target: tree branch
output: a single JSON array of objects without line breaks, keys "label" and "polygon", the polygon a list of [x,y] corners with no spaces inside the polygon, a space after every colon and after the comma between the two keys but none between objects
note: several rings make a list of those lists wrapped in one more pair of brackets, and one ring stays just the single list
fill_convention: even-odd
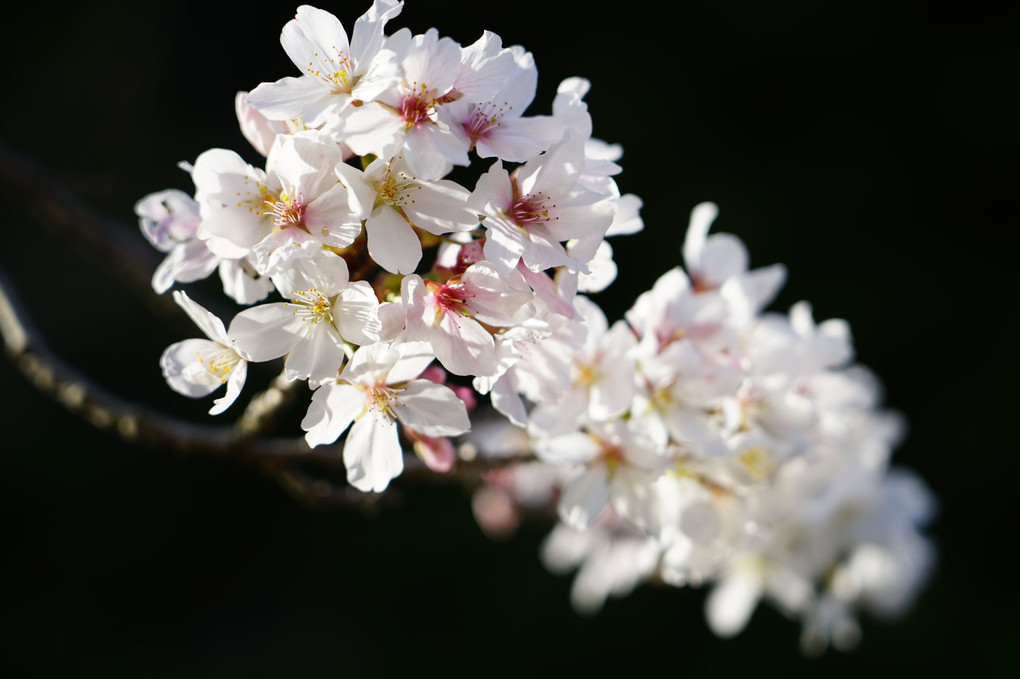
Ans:
[{"label": "tree branch", "polygon": [[[301,468],[307,463],[342,470],[342,460],[336,447],[310,449],[302,438],[266,438],[280,411],[293,401],[296,385],[280,374],[266,390],[253,398],[234,426],[199,425],[121,398],[102,387],[52,352],[29,317],[4,273],[0,270],[0,334],[13,363],[31,384],[95,427],[116,432],[123,440],[151,449],[169,450],[181,454],[227,458],[261,467],[298,499],[316,506],[376,505],[379,498],[311,475]],[[143,291],[145,305],[161,317],[184,318],[184,314],[168,296],[155,295],[151,287],[151,273],[158,264],[158,255],[130,229],[91,210],[36,162],[0,141],[0,183],[18,196],[18,202],[42,226],[63,242],[70,242],[110,265],[108,270],[135,294]],[[460,461],[448,475],[432,472],[414,453],[404,453],[404,482],[448,481],[471,487],[481,484],[484,472],[535,459],[531,453],[505,457],[479,457]],[[369,260],[362,266],[376,266]]]},{"label": "tree branch", "polygon": [[228,426],[198,425],[125,400],[96,384],[49,349],[13,291],[4,274],[0,271],[0,331],[7,351],[16,366],[37,389],[61,403],[65,408],[99,428],[116,431],[125,440],[151,448],[166,449],[181,453],[233,458],[258,463],[276,463],[283,459],[340,465],[339,457],[335,453],[319,452],[309,448],[303,439],[269,439],[244,436]]},{"label": "tree branch", "polygon": [[[377,502],[377,497],[348,487],[339,487],[323,479],[315,479],[300,468],[307,463],[337,469],[342,468],[342,459],[335,447],[309,448],[303,438],[269,438],[261,436],[269,426],[268,419],[293,391],[296,384],[278,376],[269,389],[254,397],[235,427],[195,424],[121,398],[96,383],[62,359],[49,348],[26,312],[4,273],[0,270],[0,332],[7,352],[15,365],[31,384],[95,427],[115,432],[124,440],[147,448],[167,450],[182,454],[225,458],[259,466],[299,499],[317,506],[345,506]],[[478,457],[469,461],[460,461],[452,473],[445,475],[434,474],[414,453],[405,455],[405,478],[409,481],[448,480],[470,486],[477,485],[486,471],[534,459],[530,454],[495,458]]]}]

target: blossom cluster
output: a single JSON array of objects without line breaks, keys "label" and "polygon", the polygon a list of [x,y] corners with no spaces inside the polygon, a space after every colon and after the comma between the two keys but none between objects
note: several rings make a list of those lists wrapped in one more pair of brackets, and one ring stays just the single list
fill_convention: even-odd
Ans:
[{"label": "blossom cluster", "polygon": [[522,508],[555,505],[560,521],[543,546],[543,561],[553,571],[577,570],[571,600],[580,611],[598,611],[610,595],[623,595],[644,580],[676,586],[714,584],[705,606],[709,626],[721,637],[740,632],[763,597],[803,623],[802,644],[808,653],[832,644],[849,649],[858,639],[857,609],[892,615],[903,611],[923,582],[933,561],[933,549],[920,530],[935,508],[930,492],[912,472],[890,468],[890,454],[904,431],[900,416],[880,409],[879,382],[865,367],[851,364],[853,350],[848,324],[841,319],[816,323],[807,302],[799,302],[786,314],[763,312],[785,280],[785,269],[779,265],[749,270],[745,245],[731,234],[708,234],[717,206],[705,202],[694,209],[683,249],[684,266],[665,273],[613,326],[590,299],[576,300],[584,322],[566,321],[553,338],[531,348],[530,359],[511,368],[517,388],[533,406],[526,414],[525,431],[513,438],[506,425],[492,422],[475,434],[474,445],[494,456],[527,447],[537,454],[537,463],[493,473],[475,497],[475,512],[482,526],[496,533],[512,528]]},{"label": "blossom cluster", "polygon": [[[302,426],[308,446],[340,446],[349,484],[365,492],[382,492],[403,470],[403,448],[408,445],[437,473],[451,470],[461,455],[532,451],[535,461],[492,472],[474,500],[481,525],[495,532],[512,524],[520,506],[555,507],[561,521],[545,543],[544,558],[553,570],[580,566],[572,599],[585,611],[651,577],[670,584],[716,582],[708,603],[709,624],[720,635],[739,631],[762,596],[805,620],[808,637],[846,642],[855,635],[854,609],[862,604],[893,613],[904,607],[926,572],[932,551],[918,531],[932,504],[922,483],[905,472],[888,472],[889,456],[901,428],[896,416],[880,411],[877,382],[852,357],[849,329],[843,320],[816,324],[804,302],[782,316],[763,312],[786,278],[781,265],[749,270],[746,249],[733,235],[708,234],[716,208],[706,203],[695,208],[682,252],[686,268],[669,271],[614,325],[585,293],[601,292],[617,277],[607,238],[641,231],[640,200],[617,189],[621,148],[593,137],[584,79],[560,82],[550,115],[525,115],[538,87],[533,55],[487,31],[466,47],[436,32],[384,31],[403,5],[395,0],[376,0],[348,34],[336,16],[305,5],[282,30],[281,44],[300,73],[237,94],[235,105],[241,132],[264,161],[253,166],[233,150],[211,149],[183,166],[194,182],[194,195],[173,189],[146,196],[136,206],[144,236],[167,255],[151,281],[159,293],[219,273],[224,293],[245,308],[227,324],[179,290],[173,296],[206,337],[173,343],[160,361],[170,388],[195,398],[226,388],[209,413],[226,412],[242,391],[249,363],[281,360],[287,379],[306,382],[313,393]],[[474,187],[452,179],[476,167]]]}]

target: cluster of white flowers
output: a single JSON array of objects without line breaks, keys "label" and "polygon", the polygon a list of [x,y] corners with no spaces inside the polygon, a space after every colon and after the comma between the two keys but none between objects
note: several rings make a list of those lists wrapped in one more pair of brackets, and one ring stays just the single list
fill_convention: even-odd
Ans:
[{"label": "cluster of white flowers", "polygon": [[[572,78],[560,83],[550,116],[524,116],[535,94],[538,74],[531,54],[487,31],[467,48],[435,32],[383,31],[403,3],[377,0],[348,35],[334,15],[303,5],[282,31],[281,44],[301,73],[236,95],[241,131],[266,163],[257,168],[232,151],[212,148],[185,167],[195,184],[194,197],[173,189],[147,196],[136,207],[145,236],[168,256],[152,278],[158,292],[220,272],[224,293],[246,307],[227,325],[178,290],[173,296],[208,338],[176,342],[162,356],[163,373],[173,390],[197,398],[227,386],[210,413],[225,412],[242,390],[249,363],[285,358],[285,375],[315,390],[302,425],[309,446],[332,445],[345,433],[343,459],[351,486],[380,493],[403,471],[402,437],[437,472],[456,464],[455,438],[467,433],[477,396],[487,396],[503,424],[481,421],[461,451],[499,456],[508,447],[531,449],[539,461],[493,472],[475,499],[476,515],[492,531],[511,524],[518,505],[556,506],[561,520],[543,549],[550,569],[580,568],[572,595],[578,609],[592,610],[650,577],[675,585],[715,580],[707,618],[719,635],[738,632],[763,594],[806,621],[807,638],[848,643],[857,632],[852,611],[862,603],[892,613],[904,607],[926,571],[932,552],[918,531],[932,504],[922,483],[905,473],[887,473],[889,455],[901,428],[896,417],[878,410],[878,387],[864,368],[846,366],[853,354],[846,322],[815,323],[803,302],[785,316],[762,313],[786,278],[782,266],[750,270],[744,244],[729,234],[708,235],[716,207],[704,203],[695,209],[682,253],[687,268],[668,272],[614,325],[584,293],[599,292],[617,277],[607,237],[640,231],[639,199],[616,188],[620,148],[594,138],[586,104],[587,80]],[[473,190],[446,178],[455,167],[471,167],[484,161]]]},{"label": "cluster of white flowers", "polygon": [[[793,306],[788,315],[762,312],[785,280],[781,265],[749,270],[745,246],[731,234],[707,235],[717,209],[707,202],[694,209],[683,250],[686,271],[675,267],[639,298],[623,319],[610,327],[600,309],[586,298],[575,301],[582,318],[564,321],[551,339],[528,346],[529,359],[510,368],[516,390],[534,405],[529,411],[519,399],[507,413],[527,427],[509,446],[533,448],[540,462],[491,475],[476,499],[475,512],[482,525],[497,533],[514,525],[518,506],[556,505],[561,521],[543,546],[543,559],[552,571],[579,569],[572,591],[573,603],[581,611],[598,611],[609,595],[622,595],[647,579],[677,586],[715,582],[705,610],[711,628],[722,637],[739,633],[763,596],[804,623],[804,650],[852,646],[860,635],[854,612],[861,606],[882,614],[902,613],[926,577],[933,558],[932,546],[918,530],[932,515],[933,500],[922,482],[907,471],[889,468],[891,452],[904,430],[899,416],[879,410],[879,383],[865,368],[849,364],[853,354],[848,325],[840,319],[816,324],[806,301]],[[494,440],[503,425],[489,424],[473,442],[495,456],[506,452]]]}]

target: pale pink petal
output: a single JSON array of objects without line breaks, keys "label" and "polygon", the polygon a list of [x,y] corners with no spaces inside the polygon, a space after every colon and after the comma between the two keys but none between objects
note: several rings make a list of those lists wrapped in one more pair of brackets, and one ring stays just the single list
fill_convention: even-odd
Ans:
[{"label": "pale pink petal", "polygon": [[391,158],[400,150],[406,131],[403,119],[394,111],[374,102],[349,111],[342,121],[341,133],[345,142],[357,155],[364,156],[371,154],[381,158]]},{"label": "pale pink petal", "polygon": [[369,102],[375,100],[399,84],[402,76],[402,71],[396,54],[388,49],[384,49],[379,51],[369,64],[368,68],[358,79],[351,93],[355,101]]},{"label": "pale pink petal", "polygon": [[610,491],[604,466],[597,465],[565,484],[558,506],[558,514],[565,524],[577,530],[586,530],[605,508],[609,501]]},{"label": "pale pink petal", "polygon": [[173,292],[173,299],[187,314],[209,339],[224,345],[232,345],[221,320],[197,303],[190,299],[185,292],[179,290]]},{"label": "pale pink petal", "polygon": [[295,77],[288,76],[273,82],[262,83],[249,93],[247,100],[250,105],[270,120],[279,121],[302,119],[306,124],[313,125],[319,124],[326,113],[342,101],[315,78],[309,76]]},{"label": "pale pink petal", "polygon": [[420,241],[410,225],[396,210],[384,204],[372,212],[366,223],[369,253],[374,261],[391,273],[409,274],[414,272],[422,256]]},{"label": "pale pink petal", "polygon": [[264,299],[274,288],[272,282],[269,277],[260,276],[250,264],[244,259],[227,259],[220,262],[219,275],[225,293],[239,304],[247,306],[254,304]]},{"label": "pale pink petal", "polygon": [[355,386],[344,384],[327,383],[313,393],[311,403],[301,425],[302,429],[307,432],[305,438],[309,445],[313,447],[334,442],[350,424],[365,408],[365,393]]},{"label": "pale pink petal", "polygon": [[187,243],[183,243],[174,249],[170,253],[161,263],[153,274],[152,283],[154,291],[161,294],[169,289],[176,282],[187,283],[205,279],[215,270],[222,259],[208,249],[205,242],[196,240]]},{"label": "pale pink petal", "polygon": [[528,306],[534,295],[524,278],[517,270],[511,271],[509,275],[501,275],[491,263],[484,261],[473,263],[462,275],[462,282],[465,292],[469,296],[468,303],[473,312],[473,316],[481,322],[492,325],[503,326],[526,320],[534,314],[534,309]]},{"label": "pale pink petal", "polygon": [[698,268],[691,273],[696,273],[699,282],[702,286],[714,288],[720,286],[728,279],[742,274],[747,270],[748,262],[748,256],[745,245],[736,237],[729,234],[714,234],[707,239],[701,252]]},{"label": "pale pink petal", "polygon": [[530,433],[535,436],[560,436],[577,429],[581,423],[588,407],[588,397],[583,389],[572,389],[553,401],[540,403],[531,411],[528,427]]},{"label": "pale pink petal", "polygon": [[467,101],[478,102],[488,101],[498,93],[512,75],[515,69],[514,57],[509,50],[503,50],[500,36],[485,30],[482,36],[474,43],[462,49],[460,72],[453,86]]},{"label": "pale pink petal", "polygon": [[452,38],[440,38],[437,29],[431,28],[425,34],[414,36],[411,48],[402,60],[406,81],[414,87],[424,87],[438,95],[446,94],[452,87],[460,72],[461,48]]},{"label": "pale pink petal", "polygon": [[374,409],[370,409],[353,423],[344,445],[343,458],[347,471],[347,480],[353,486],[364,492],[373,491],[378,493],[384,491],[391,480],[403,471],[403,459],[395,422],[386,415]]},{"label": "pale pink petal", "polygon": [[483,249],[486,258],[502,273],[509,274],[517,265],[528,246],[526,234],[518,227],[504,220],[490,216],[483,222],[486,227],[486,238]]},{"label": "pale pink petal", "polygon": [[497,161],[480,177],[472,194],[469,202],[470,206],[478,212],[492,216],[497,215],[510,208],[513,202],[513,194],[508,172],[503,167],[501,162]]},{"label": "pale pink petal", "polygon": [[562,141],[552,146],[545,154],[521,167],[518,172],[518,181],[522,195],[535,195],[542,193],[552,196],[562,195],[574,186],[585,165],[583,139],[572,132],[568,132]]},{"label": "pale pink petal", "polygon": [[655,535],[660,529],[662,520],[659,514],[654,482],[658,474],[621,464],[616,470],[610,483],[613,507],[620,515],[638,527]]},{"label": "pale pink petal", "polygon": [[492,128],[476,142],[476,151],[481,158],[495,157],[511,162],[526,162],[535,158],[555,142],[559,141],[564,133],[564,128],[560,122],[548,116],[537,116],[508,120]]},{"label": "pale pink petal", "polygon": [[285,374],[289,380],[308,380],[313,385],[337,378],[345,355],[342,340],[336,329],[322,320],[313,327],[307,337],[290,351],[285,363]]},{"label": "pale pink petal", "polygon": [[455,312],[442,312],[439,323],[428,336],[435,351],[436,357],[447,370],[458,375],[490,375],[496,372],[495,345],[491,334],[476,321],[469,317]]},{"label": "pale pink petal", "polygon": [[393,405],[393,409],[398,419],[411,429],[431,437],[441,437],[456,436],[464,433],[470,429],[470,424],[464,403],[450,388],[423,379],[411,381],[399,394]]},{"label": "pale pink petal", "polygon": [[616,208],[613,222],[606,232],[606,237],[621,235],[630,235],[641,231],[644,225],[639,213],[643,203],[639,197],[633,194],[627,194],[616,199],[615,204]]},{"label": "pale pink petal", "polygon": [[693,275],[700,267],[701,255],[710,227],[718,215],[718,208],[714,203],[704,202],[697,205],[692,211],[683,247],[683,255],[686,268]]},{"label": "pale pink petal", "polygon": [[387,383],[392,384],[409,381],[420,375],[425,370],[435,357],[431,345],[426,342],[413,341],[394,343],[393,349],[399,357],[388,370]]},{"label": "pale pink petal", "polygon": [[434,180],[448,174],[452,165],[465,166],[470,164],[468,155],[469,145],[462,139],[453,133],[446,124],[420,123],[407,131],[403,152],[408,167],[416,178],[423,180]]},{"label": "pale pink petal", "polygon": [[248,102],[248,92],[238,91],[235,97],[235,112],[242,133],[256,151],[263,156],[267,156],[276,136],[287,131],[286,124],[268,118]]},{"label": "pale pink petal", "polygon": [[231,372],[228,380],[225,394],[221,397],[215,400],[213,406],[209,411],[209,415],[219,415],[230,407],[240,394],[246,380],[247,372],[247,362],[242,360],[237,365]]},{"label": "pale pink petal", "polygon": [[[419,276],[413,273],[401,281],[401,293],[403,306],[405,310],[407,339],[427,341],[432,332],[434,322],[437,314],[435,296],[431,294]],[[438,313],[444,313],[441,309]]]},{"label": "pale pink petal", "polygon": [[351,245],[360,234],[362,229],[361,219],[350,210],[350,201],[347,188],[337,182],[336,185],[308,204],[304,217],[304,223],[312,235],[317,236],[325,245],[341,248]]},{"label": "pale pink petal", "polygon": [[[200,367],[199,360],[222,350],[222,346],[214,342],[203,339],[189,339],[170,345],[161,356],[160,363],[165,378],[172,389],[180,394],[193,398],[204,397],[223,385],[224,380]],[[193,366],[199,366],[199,370],[189,369]]]},{"label": "pale pink petal", "polygon": [[420,190],[415,191],[411,202],[402,205],[405,213],[414,225],[436,235],[470,230],[479,224],[478,212],[468,206],[470,194],[466,189],[451,181],[438,180],[419,184]]},{"label": "pale pink petal", "polygon": [[382,47],[384,43],[384,29],[387,22],[398,15],[402,9],[404,3],[397,0],[375,0],[368,11],[356,20],[351,36],[350,45],[350,52],[360,72],[365,61],[371,59]]},{"label": "pale pink petal", "polygon": [[343,338],[352,343],[359,345],[366,345],[378,341],[382,326],[378,316],[379,302],[370,284],[365,281],[357,281],[349,285],[339,293],[339,298],[333,309],[333,316]]},{"label": "pale pink petal", "polygon": [[285,303],[272,303],[251,308],[237,314],[230,325],[229,334],[239,348],[250,356],[252,361],[261,362],[275,359],[289,352],[302,338],[300,331],[301,322],[296,320],[291,309]]},{"label": "pale pink petal", "polygon": [[492,386],[489,392],[490,402],[494,408],[516,426],[521,427],[526,427],[528,423],[528,413],[522,399],[514,385],[513,379],[508,375],[504,374]]}]

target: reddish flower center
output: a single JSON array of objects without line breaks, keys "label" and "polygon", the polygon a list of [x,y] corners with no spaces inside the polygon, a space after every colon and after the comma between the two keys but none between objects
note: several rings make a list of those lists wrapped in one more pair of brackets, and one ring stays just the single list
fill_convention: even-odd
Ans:
[{"label": "reddish flower center", "polygon": [[424,282],[428,290],[434,295],[436,302],[436,310],[437,316],[443,312],[467,315],[469,311],[467,307],[466,300],[467,296],[463,286],[458,285],[442,284],[426,279]]},{"label": "reddish flower center", "polygon": [[264,200],[263,214],[270,215],[276,230],[294,227],[305,228],[304,221],[307,205],[299,194],[296,199],[290,198],[285,191],[281,191],[279,196],[274,196],[270,193]]},{"label": "reddish flower center", "polygon": [[490,130],[500,124],[504,114],[503,108],[495,109],[491,106],[476,105],[473,109],[471,116],[463,125],[464,130],[469,136],[473,144],[482,138],[488,136]]},{"label": "reddish flower center", "polygon": [[413,127],[421,122],[430,120],[434,110],[435,100],[428,96],[424,86],[421,91],[407,96],[402,100],[399,111],[401,116],[409,127]]},{"label": "reddish flower center", "polygon": [[549,211],[544,197],[540,194],[533,196],[529,194],[518,198],[512,204],[508,214],[513,221],[520,226],[525,226],[536,223],[548,221],[549,217]]}]

